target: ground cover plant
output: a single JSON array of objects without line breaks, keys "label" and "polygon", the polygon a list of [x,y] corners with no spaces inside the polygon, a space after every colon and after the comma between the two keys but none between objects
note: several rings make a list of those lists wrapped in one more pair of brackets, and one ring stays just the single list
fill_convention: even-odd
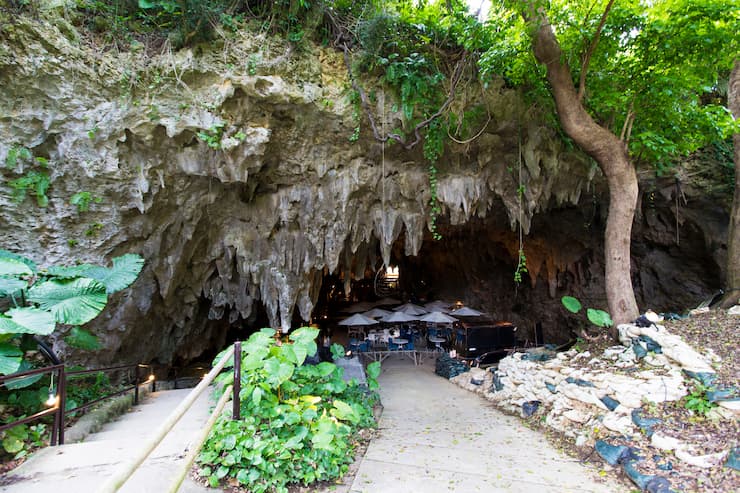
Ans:
[{"label": "ground cover plant", "polygon": [[[306,357],[316,354],[318,329],[303,327],[292,332],[285,343],[275,338],[275,330],[265,328],[254,334],[243,344],[241,390],[241,420],[232,420],[229,414],[220,416],[199,457],[200,474],[213,488],[222,485],[238,485],[253,493],[270,491],[287,492],[290,484],[307,484],[340,478],[353,460],[357,430],[376,426],[372,408],[377,402],[377,377],[380,371],[380,363],[371,363],[367,369],[368,385],[366,389],[355,381],[345,382],[342,377],[343,369],[330,361],[307,365]],[[216,381],[225,386],[233,382],[233,372],[227,369]]]}]

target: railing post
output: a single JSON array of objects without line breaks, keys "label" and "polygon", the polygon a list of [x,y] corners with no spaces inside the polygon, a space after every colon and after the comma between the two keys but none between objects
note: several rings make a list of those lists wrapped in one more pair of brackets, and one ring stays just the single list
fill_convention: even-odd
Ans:
[{"label": "railing post", "polygon": [[138,405],[139,401],[139,382],[140,378],[139,369],[139,365],[137,364],[135,365],[134,378],[134,396],[133,403],[134,405]]},{"label": "railing post", "polygon": [[[50,444],[52,446],[56,446],[58,443],[58,436],[59,424],[61,417],[59,393],[59,384],[57,384],[55,405],[57,406],[57,410],[54,414],[54,418],[51,435]],[[59,382],[61,374],[59,370],[57,370],[57,382]],[[53,379],[54,372],[50,373]]]},{"label": "railing post", "polygon": [[64,439],[65,418],[66,400],[66,375],[64,366],[62,366],[59,371],[58,386],[58,403],[59,407],[58,416],[58,434],[57,436],[59,445],[64,445]]},{"label": "railing post", "polygon": [[233,356],[234,360],[234,371],[233,394],[232,420],[240,420],[240,404],[241,370],[241,342],[237,340],[234,344],[234,352]]}]

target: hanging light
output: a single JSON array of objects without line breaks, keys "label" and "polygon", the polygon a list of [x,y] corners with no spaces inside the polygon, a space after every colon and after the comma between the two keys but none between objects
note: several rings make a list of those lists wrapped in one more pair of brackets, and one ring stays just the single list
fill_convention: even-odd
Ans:
[{"label": "hanging light", "polygon": [[51,379],[49,387],[48,395],[48,399],[45,401],[45,405],[49,407],[55,407],[58,403],[59,400],[58,397],[54,391],[54,373],[51,373]]},{"label": "hanging light", "polygon": [[399,268],[396,266],[391,266],[387,269],[386,274],[386,278],[390,280],[397,280],[399,277]]}]

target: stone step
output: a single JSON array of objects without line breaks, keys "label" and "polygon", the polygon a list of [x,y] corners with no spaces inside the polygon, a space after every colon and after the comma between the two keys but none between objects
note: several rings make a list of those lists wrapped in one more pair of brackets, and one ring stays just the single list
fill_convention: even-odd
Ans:
[{"label": "stone step", "polygon": [[[84,442],[46,448],[35,453],[23,464],[5,477],[5,486],[0,486],[0,493],[65,493],[94,492],[123,465],[132,460],[150,437],[192,389],[155,392],[143,404],[103,427],[100,432],[90,435]],[[212,402],[207,390],[198,399],[120,491],[134,493],[167,491],[191,444],[207,421]],[[187,479],[180,491],[193,493],[211,491]]]}]

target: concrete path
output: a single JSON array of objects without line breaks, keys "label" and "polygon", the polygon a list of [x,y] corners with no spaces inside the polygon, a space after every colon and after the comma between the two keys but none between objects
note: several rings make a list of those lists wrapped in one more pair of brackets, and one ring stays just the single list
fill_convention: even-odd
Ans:
[{"label": "concrete path", "polygon": [[[131,459],[140,449],[142,445],[192,389],[182,389],[154,393],[145,402],[103,427],[101,431],[89,436],[84,442],[43,449],[4,478],[9,485],[0,487],[1,493],[94,493],[116,469]],[[189,444],[208,420],[211,404],[207,389],[177,424],[172,431],[120,491],[130,493],[163,493],[168,491],[172,480],[183,461]],[[215,492],[186,479],[180,491],[188,493]]]},{"label": "concrete path", "polygon": [[428,360],[420,367],[404,359],[390,358],[383,363],[383,371],[379,379],[384,410],[379,423],[380,435],[371,442],[359,467],[350,491],[354,493],[406,493],[533,492],[594,492],[613,493],[631,490],[616,482],[597,479],[596,473],[554,449],[540,433],[526,428],[518,418],[505,415],[494,409],[491,404],[476,395],[458,387],[433,373],[434,360]]}]

